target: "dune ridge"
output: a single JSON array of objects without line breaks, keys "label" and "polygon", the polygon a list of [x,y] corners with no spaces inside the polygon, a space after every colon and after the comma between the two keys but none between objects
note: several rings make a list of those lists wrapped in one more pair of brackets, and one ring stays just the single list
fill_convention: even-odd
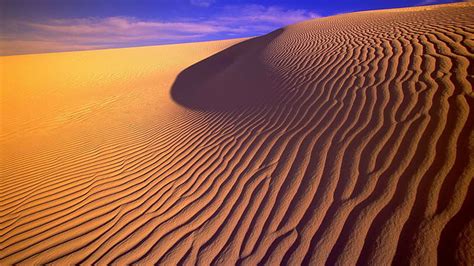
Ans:
[{"label": "dune ridge", "polygon": [[[472,265],[474,261],[474,151],[473,116],[474,2],[445,5],[353,13],[301,22],[254,39],[125,49],[3,57],[2,102],[0,222],[0,264],[153,264],[281,264],[300,265],[340,264],[381,265],[388,263],[425,265],[440,264]],[[18,79],[29,74],[28,66],[40,66],[45,59],[52,63],[30,79]]]}]

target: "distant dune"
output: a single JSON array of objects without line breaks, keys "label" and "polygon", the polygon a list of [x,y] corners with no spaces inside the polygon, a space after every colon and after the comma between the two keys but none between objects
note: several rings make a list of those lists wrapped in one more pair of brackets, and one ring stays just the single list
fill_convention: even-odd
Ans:
[{"label": "distant dune", "polygon": [[214,264],[365,265],[474,265],[474,94],[472,90],[474,69],[474,2],[446,5],[353,13],[298,23],[257,38],[148,47],[1,57],[0,264],[145,264]]}]

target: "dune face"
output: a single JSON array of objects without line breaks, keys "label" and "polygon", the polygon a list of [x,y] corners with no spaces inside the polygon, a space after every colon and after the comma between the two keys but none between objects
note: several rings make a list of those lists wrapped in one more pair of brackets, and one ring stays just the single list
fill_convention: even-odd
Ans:
[{"label": "dune face", "polygon": [[275,104],[275,93],[281,76],[275,75],[267,68],[275,67],[262,58],[267,49],[268,45],[272,43],[283,30],[279,29],[267,35],[251,39],[232,46],[183,70],[177,77],[171,89],[171,95],[175,102],[190,109],[217,112],[234,112],[240,108],[253,106],[258,107]]},{"label": "dune face", "polygon": [[386,265],[474,265],[474,152],[473,115],[474,3],[355,13],[307,21],[253,39],[111,50],[2,57],[2,102],[0,222],[0,265],[22,263],[28,265],[43,263],[72,264],[193,264]]}]

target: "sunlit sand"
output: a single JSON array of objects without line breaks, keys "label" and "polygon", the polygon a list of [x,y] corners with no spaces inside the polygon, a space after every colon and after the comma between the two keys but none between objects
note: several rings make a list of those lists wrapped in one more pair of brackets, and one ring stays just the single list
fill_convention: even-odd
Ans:
[{"label": "sunlit sand", "polygon": [[289,26],[258,38],[146,47],[1,57],[0,264],[131,264],[246,264],[290,265],[311,264],[432,265],[455,262],[461,265],[474,265],[474,194],[473,73],[474,3],[447,5],[355,13],[311,20]]}]

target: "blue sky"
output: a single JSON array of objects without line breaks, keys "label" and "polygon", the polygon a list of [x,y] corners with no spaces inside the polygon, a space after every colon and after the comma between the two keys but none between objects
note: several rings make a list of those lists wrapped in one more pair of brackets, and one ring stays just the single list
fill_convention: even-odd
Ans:
[{"label": "blue sky", "polygon": [[357,11],[456,2],[451,0],[356,0],[303,1],[289,0],[274,0],[260,1],[238,0],[105,0],[0,0],[0,18],[1,22],[0,41],[0,55],[80,50],[164,44],[224,39],[261,35],[286,25],[309,19]]}]

